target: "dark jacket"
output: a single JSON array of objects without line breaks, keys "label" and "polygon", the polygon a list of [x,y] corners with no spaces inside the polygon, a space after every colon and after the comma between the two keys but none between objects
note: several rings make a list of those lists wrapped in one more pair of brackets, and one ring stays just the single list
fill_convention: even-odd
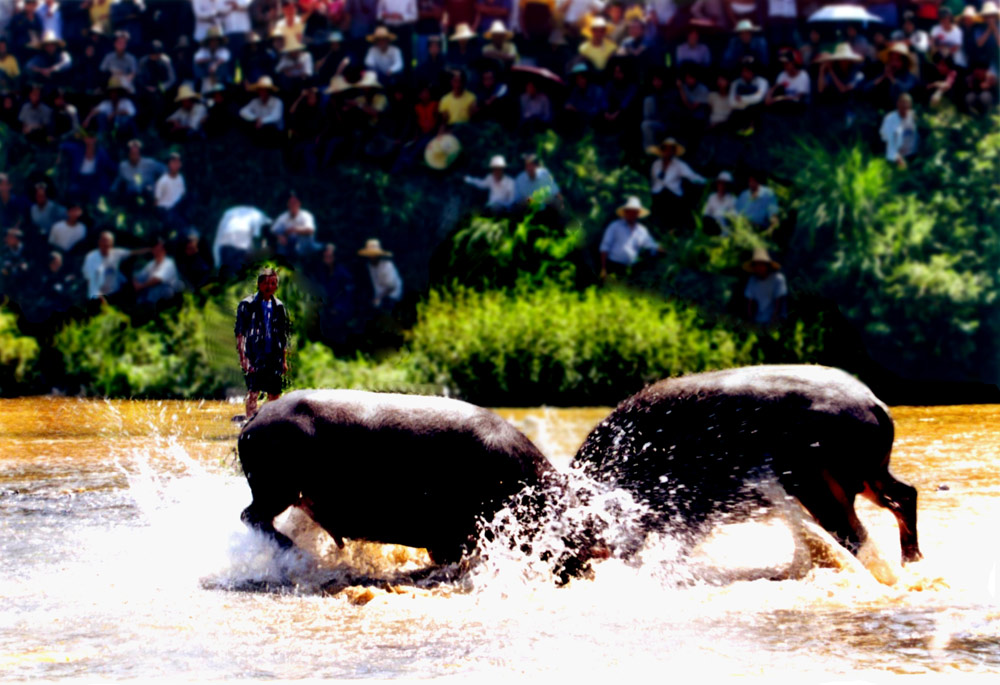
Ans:
[{"label": "dark jacket", "polygon": [[273,307],[270,325],[271,337],[270,351],[267,347],[267,337],[264,325],[263,299],[257,293],[242,300],[238,306],[235,327],[235,336],[245,338],[245,354],[253,366],[259,366],[261,361],[272,361],[282,359],[290,337],[290,323],[285,306],[277,297],[273,298]]}]

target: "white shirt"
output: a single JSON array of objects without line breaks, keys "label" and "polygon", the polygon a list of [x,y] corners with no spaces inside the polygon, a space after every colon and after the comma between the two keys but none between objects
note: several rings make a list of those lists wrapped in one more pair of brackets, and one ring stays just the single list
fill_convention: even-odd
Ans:
[{"label": "white shirt", "polygon": [[137,279],[141,282],[147,282],[153,278],[157,279],[163,284],[175,289],[179,280],[179,274],[174,260],[170,256],[165,256],[163,260],[158,263],[153,259],[142,268],[137,275]]},{"label": "white shirt", "polygon": [[385,299],[396,300],[401,299],[403,290],[402,280],[394,264],[390,259],[382,258],[374,265],[369,261],[368,268],[374,292],[374,299],[377,306]]},{"label": "white shirt", "polygon": [[158,180],[154,187],[154,195],[156,202],[156,206],[166,209],[170,209],[174,207],[184,195],[185,191],[185,186],[183,175],[179,174],[175,178],[170,176],[169,173],[164,173]]},{"label": "white shirt", "polygon": [[240,115],[244,120],[252,122],[259,119],[263,125],[272,124],[276,125],[279,129],[283,128],[283,106],[282,102],[279,98],[272,96],[265,105],[259,97],[255,98],[240,110]]},{"label": "white shirt", "polygon": [[294,217],[287,211],[280,215],[275,221],[271,229],[272,233],[279,234],[284,233],[290,228],[298,230],[305,229],[314,234],[316,229],[314,217],[310,212],[300,209]]},{"label": "white shirt", "polygon": [[731,193],[727,193],[721,196],[716,192],[710,195],[703,209],[702,215],[713,219],[721,225],[719,226],[725,226],[728,222],[728,216],[735,212],[736,196]]},{"label": "white shirt", "polygon": [[107,117],[112,118],[118,116],[127,116],[132,117],[136,116],[136,108],[130,99],[126,98],[121,98],[116,106],[110,99],[102,101],[95,107],[95,111],[99,114],[103,114]]},{"label": "white shirt", "polygon": [[[377,7],[377,18],[384,23],[391,26],[397,26],[401,24],[416,22],[418,17],[417,6],[415,0],[379,0]],[[385,18],[390,14],[399,14],[403,18],[395,17],[389,19]]]},{"label": "white shirt", "polygon": [[515,186],[514,179],[507,175],[502,176],[498,182],[494,177],[492,173],[480,179],[469,176],[464,177],[465,182],[478,188],[489,190],[489,195],[487,203],[487,207],[503,208],[505,209],[511,207],[515,201]]},{"label": "white shirt", "polygon": [[968,66],[966,57],[963,50],[963,35],[961,29],[957,24],[953,24],[951,30],[947,31],[939,24],[933,27],[930,32],[930,36],[932,45],[941,45],[948,49],[954,56],[954,61],[957,66],[964,67]]},{"label": "white shirt", "polygon": [[659,249],[659,245],[651,236],[644,225],[637,223],[630,227],[624,219],[619,219],[609,224],[605,231],[600,245],[599,252],[607,254],[609,260],[619,264],[632,265],[637,261],[642,250],[655,252]]},{"label": "white shirt", "polygon": [[564,18],[567,23],[572,24],[577,24],[587,13],[594,3],[593,0],[568,0],[568,7],[565,12]]},{"label": "white shirt", "polygon": [[797,0],[768,0],[768,17],[796,18],[798,15],[797,4]]},{"label": "white shirt", "polygon": [[901,157],[906,157],[912,154],[915,150],[917,135],[914,113],[911,109],[905,118],[900,116],[898,110],[893,110],[884,117],[880,130],[880,136],[886,143],[886,159],[891,162],[896,162]]},{"label": "white shirt", "polygon": [[705,183],[706,179],[692,170],[688,164],[674,156],[665,170],[662,157],[653,163],[651,171],[651,193],[655,195],[666,189],[678,196],[683,196],[682,178],[695,183]]},{"label": "white shirt", "polygon": [[677,3],[673,0],[650,0],[649,7],[655,14],[655,20],[660,25],[667,25],[678,11]]},{"label": "white shirt", "polygon": [[313,76],[314,68],[312,55],[307,51],[301,51],[296,54],[285,54],[281,56],[275,68],[276,72],[292,78],[301,78]]},{"label": "white shirt", "polygon": [[262,226],[269,219],[264,213],[254,207],[246,206],[237,206],[226,211],[220,220],[212,250],[216,266],[221,266],[221,247],[231,247],[244,251],[249,251],[253,246],[253,240],[261,236]]},{"label": "white shirt", "polygon": [[[251,0],[225,0],[224,5],[222,23],[223,30],[227,34],[232,34],[247,33],[251,31],[251,23],[249,11]],[[235,4],[235,9],[231,6]]]},{"label": "white shirt", "polygon": [[65,252],[69,250],[85,237],[86,233],[86,227],[78,221],[74,226],[71,226],[64,220],[54,224],[50,230],[48,243]]},{"label": "white shirt", "polygon": [[231,53],[226,47],[221,46],[214,50],[209,49],[207,46],[198,49],[195,54],[193,59],[196,64],[219,62],[227,62],[231,60]]},{"label": "white shirt", "polygon": [[373,46],[368,49],[365,59],[365,66],[381,74],[393,74],[401,72],[404,66],[401,50],[397,46],[390,45],[386,51],[381,51],[377,46]]},{"label": "white shirt", "polygon": [[109,295],[118,291],[124,279],[119,269],[120,262],[130,255],[130,251],[125,249],[112,247],[107,256],[101,255],[100,251],[96,249],[87,254],[83,263],[82,272],[88,286],[88,298],[94,299],[104,295]]},{"label": "white shirt", "polygon": [[787,95],[791,95],[802,96],[802,101],[808,100],[811,90],[810,78],[808,74],[804,69],[800,69],[798,74],[794,77],[790,76],[783,70],[776,79],[776,85],[783,86]]},{"label": "white shirt", "polygon": [[204,39],[210,28],[215,27],[221,28],[220,14],[224,11],[223,0],[192,0],[192,6],[195,17],[194,39],[199,42]]},{"label": "white shirt", "polygon": [[199,130],[204,121],[207,117],[207,108],[202,103],[198,102],[188,111],[181,106],[172,114],[167,118],[167,122],[176,123],[185,128],[195,131]]}]

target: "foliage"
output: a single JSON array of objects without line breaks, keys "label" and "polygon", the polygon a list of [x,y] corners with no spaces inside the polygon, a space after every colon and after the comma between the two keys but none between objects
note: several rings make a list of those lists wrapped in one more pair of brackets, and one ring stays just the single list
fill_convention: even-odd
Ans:
[{"label": "foliage", "polygon": [[35,339],[20,334],[15,316],[0,306],[0,396],[11,394],[29,380],[34,371],[34,366],[39,356],[40,348]]}]

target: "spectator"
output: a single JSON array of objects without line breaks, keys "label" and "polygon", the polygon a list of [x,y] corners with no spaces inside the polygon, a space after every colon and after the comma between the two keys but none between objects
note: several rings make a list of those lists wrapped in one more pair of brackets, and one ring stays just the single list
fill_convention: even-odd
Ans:
[{"label": "spectator", "polygon": [[67,138],[77,132],[80,128],[79,118],[77,108],[67,100],[66,91],[60,88],[55,91],[52,98],[52,124],[51,131],[54,138],[58,140]]},{"label": "spectator", "polygon": [[470,67],[479,56],[476,44],[477,35],[467,23],[460,23],[455,28],[455,32],[450,36],[446,59],[448,66],[454,69],[464,69]]},{"label": "spectator", "polygon": [[513,41],[514,34],[506,28],[503,21],[499,19],[495,19],[489,29],[485,32],[484,37],[488,42],[482,50],[483,57],[497,61],[503,66],[508,67],[518,62],[519,56],[517,49]]},{"label": "spectator", "polygon": [[172,258],[168,256],[165,243],[159,239],[152,248],[152,260],[139,270],[133,280],[133,287],[136,293],[137,303],[141,305],[155,305],[160,302],[171,298],[182,288],[176,264]]},{"label": "spectator", "polygon": [[143,145],[140,140],[130,140],[127,147],[127,157],[119,163],[117,176],[112,186],[112,190],[128,201],[134,202],[140,198],[149,201],[153,200],[154,187],[157,181],[166,171],[166,166],[154,159],[142,156]]},{"label": "spectator", "polygon": [[283,127],[283,104],[281,100],[273,95],[277,90],[269,76],[263,76],[255,83],[250,85],[249,89],[256,92],[256,97],[241,109],[239,113],[242,120],[247,123],[248,132],[256,142],[266,145],[278,144]]},{"label": "spectator", "polygon": [[747,179],[747,187],[737,198],[735,209],[736,214],[744,216],[754,228],[758,230],[770,231],[777,227],[779,222],[779,209],[776,196],[770,188],[761,184],[759,172],[751,172]]},{"label": "spectator", "polygon": [[113,135],[120,139],[128,139],[136,137],[137,133],[136,120],[137,110],[131,99],[126,96],[126,89],[117,76],[113,76],[109,81],[106,91],[107,97],[93,108],[81,125],[85,128],[89,128],[92,121],[96,122],[99,132],[103,134]]},{"label": "spectator", "polygon": [[492,212],[498,214],[506,213],[515,203],[515,181],[505,173],[507,166],[503,155],[494,155],[490,162],[490,174],[480,179],[465,175],[465,182],[478,188],[488,190],[489,192],[486,208]]},{"label": "spectator", "polygon": [[349,33],[352,50],[358,44],[363,45],[365,37],[375,28],[378,9],[378,0],[347,0],[346,12],[349,17]]},{"label": "spectator", "polygon": [[984,62],[995,72],[1000,68],[1000,6],[992,0],[987,0],[983,4],[979,15],[985,25],[974,32],[975,46],[979,61]]},{"label": "spectator", "polygon": [[619,219],[609,224],[605,230],[599,248],[601,263],[600,276],[603,282],[609,275],[626,276],[629,268],[637,263],[643,251],[653,254],[663,252],[662,248],[651,236],[647,228],[639,223],[639,219],[649,215],[649,210],[643,207],[639,198],[634,196],[628,198],[627,202],[616,210]]},{"label": "spectator", "polygon": [[439,49],[444,17],[444,0],[416,0],[417,10],[417,20],[414,28],[416,40],[416,48],[415,57],[418,65],[425,63],[428,57],[430,41],[436,39]]},{"label": "spectator", "polygon": [[676,52],[676,65],[680,66],[687,63],[706,68],[711,66],[712,59],[710,51],[706,45],[700,41],[700,34],[695,28],[688,31],[686,41],[678,46]]},{"label": "spectator", "polygon": [[302,209],[300,199],[292,192],[286,202],[287,211],[278,216],[271,228],[271,234],[275,237],[277,245],[276,250],[278,254],[290,259],[296,257],[304,258],[312,255],[319,248],[315,241],[316,227],[314,216],[309,212]]},{"label": "spectator", "polygon": [[434,133],[438,128],[439,117],[438,114],[438,102],[432,99],[431,89],[427,86],[423,86],[418,93],[418,99],[414,107],[418,127],[420,131],[424,136],[428,136]]},{"label": "spectator", "polygon": [[402,55],[403,68],[408,70],[412,59],[413,39],[414,31],[418,18],[417,4],[416,0],[379,0],[377,14],[378,20],[391,28],[400,43],[399,49]]},{"label": "spectator", "polygon": [[0,33],[0,89],[9,88],[15,85],[20,75],[20,70],[17,58],[9,52],[9,42],[7,38],[4,34]]},{"label": "spectator", "polygon": [[467,77],[463,71],[457,70],[452,73],[451,88],[450,92],[440,99],[438,109],[444,123],[451,125],[468,123],[476,110],[477,97],[466,88]]},{"label": "spectator", "polygon": [[968,67],[968,61],[963,49],[964,38],[962,29],[954,23],[952,12],[947,7],[943,7],[938,10],[940,22],[931,29],[930,34],[931,45],[933,50],[951,58],[957,67],[964,68]]},{"label": "spectator", "polygon": [[255,246],[255,242],[261,238],[263,229],[271,224],[271,220],[257,208],[249,206],[237,206],[226,211],[220,220],[212,250],[214,262],[222,277],[227,278],[237,275],[242,268],[246,266],[248,257]]},{"label": "spectator", "polygon": [[150,103],[153,111],[159,111],[162,106],[166,92],[172,89],[176,82],[176,75],[171,60],[165,53],[162,41],[154,40],[151,44],[149,54],[139,60],[137,75],[137,91],[143,95]]},{"label": "spectator", "polygon": [[213,26],[206,34],[193,58],[193,74],[198,85],[199,90],[203,93],[209,88],[217,84],[228,84],[233,78],[232,54],[225,44],[226,38],[219,27]]},{"label": "spectator", "polygon": [[29,60],[25,66],[26,73],[37,83],[48,85],[65,85],[69,76],[73,61],[68,52],[64,51],[65,43],[53,31],[46,31],[38,43],[33,43],[31,47],[38,50],[38,54]]},{"label": "spectator", "polygon": [[7,32],[10,42],[10,50],[22,64],[26,61],[30,44],[36,36],[41,36],[44,32],[44,27],[41,19],[37,12],[38,4],[37,0],[24,0],[21,10],[16,12],[7,26]]},{"label": "spectator", "polygon": [[768,90],[768,83],[763,77],[756,74],[756,63],[753,58],[748,57],[743,60],[740,72],[740,77],[734,81],[730,87],[729,96],[729,104],[733,111],[731,116],[734,128],[741,129],[744,134],[753,133],[757,120],[760,108],[766,97]]},{"label": "spectator", "polygon": [[491,120],[505,125],[510,123],[510,117],[513,113],[509,105],[510,100],[507,96],[508,90],[507,84],[497,79],[497,72],[492,69],[487,69],[481,72],[476,95],[476,117],[481,120]]},{"label": "spectator", "polygon": [[732,176],[727,170],[719,173],[715,180],[715,192],[709,195],[702,212],[703,220],[703,229],[706,233],[728,235],[730,218],[736,212],[736,197],[730,190],[733,180]]},{"label": "spectator", "polygon": [[63,314],[71,308],[78,298],[79,289],[81,282],[76,275],[67,268],[62,254],[56,250],[48,254],[48,267],[42,275],[36,290],[37,296],[37,308],[40,314],[37,319],[43,321],[50,320],[54,314]]},{"label": "spectator", "polygon": [[281,57],[275,67],[276,77],[282,91],[299,92],[311,82],[314,74],[314,65],[312,56],[301,43],[294,39],[288,39],[285,44]]},{"label": "spectator", "polygon": [[23,232],[17,228],[8,228],[5,232],[5,239],[3,247],[0,251],[0,295],[6,295],[17,298],[21,293],[30,275],[30,265],[27,259],[27,252],[22,240]]},{"label": "spectator", "polygon": [[710,92],[707,86],[699,82],[694,66],[688,65],[681,69],[681,77],[677,83],[680,101],[683,108],[679,123],[686,127],[696,131],[704,127],[709,119],[711,112],[709,101]]},{"label": "spectator", "polygon": [[211,275],[211,267],[201,254],[200,235],[198,231],[192,228],[187,230],[182,248],[176,260],[178,271],[184,284],[190,289],[197,290],[207,283]]},{"label": "spectator", "polygon": [[13,185],[8,174],[0,172],[0,231],[9,228],[20,228],[28,212],[28,203],[24,198],[13,193]]},{"label": "spectator", "polygon": [[114,235],[109,231],[103,231],[98,238],[98,247],[87,254],[83,262],[82,273],[87,285],[87,297],[91,300],[101,299],[106,300],[120,293],[122,287],[127,281],[120,269],[121,262],[131,256],[149,250],[140,250],[132,251],[114,246]]},{"label": "spectator", "polygon": [[59,40],[63,40],[63,31],[62,14],[59,3],[54,0],[44,0],[44,4],[36,11],[42,23],[43,30],[43,34],[50,34],[55,38]]},{"label": "spectator", "polygon": [[[515,179],[515,203],[523,207],[531,203],[540,202],[547,205],[549,204],[560,205],[562,201],[560,190],[548,169],[541,166],[535,153],[523,155],[524,169]],[[540,193],[539,198],[535,197],[535,193]]]},{"label": "spectator", "polygon": [[392,252],[387,251],[382,248],[379,239],[369,239],[364,248],[358,251],[358,255],[369,260],[368,269],[373,293],[372,306],[377,309],[392,310],[402,298],[403,292],[403,283],[396,267],[392,260]]},{"label": "spectator", "polygon": [[764,102],[768,107],[779,108],[785,113],[794,114],[801,114],[808,103],[811,91],[809,73],[799,67],[795,55],[785,53],[778,58],[783,70],[776,79],[774,84],[768,91]]},{"label": "spectator", "polygon": [[232,53],[237,56],[241,54],[248,36],[252,29],[250,14],[251,0],[226,0],[221,11],[222,28]]},{"label": "spectator", "polygon": [[[767,42],[773,49],[790,48],[798,45],[797,27],[799,20],[798,0],[766,0],[766,12]],[[869,9],[878,2],[883,0],[868,0]],[[895,6],[893,1],[893,10]]]},{"label": "spectator", "polygon": [[111,6],[112,0],[84,0],[80,7],[89,13],[89,25],[101,33],[106,34],[111,30]]},{"label": "spectator", "polygon": [[37,144],[43,144],[48,141],[52,119],[52,110],[42,102],[42,86],[35,85],[29,90],[28,99],[22,106],[18,115],[22,133],[28,140]]},{"label": "spectator", "polygon": [[915,118],[912,108],[912,97],[905,93],[899,96],[896,110],[885,115],[880,130],[880,136],[886,144],[886,159],[900,168],[905,169],[907,164],[905,159],[915,154],[918,141],[918,136]]},{"label": "spectator", "polygon": [[876,100],[880,107],[887,107],[897,102],[900,95],[909,93],[916,88],[918,82],[912,71],[914,64],[914,57],[904,43],[895,43],[888,49],[886,66],[883,73],[870,83],[869,90],[873,92]]},{"label": "spectator", "polygon": [[534,81],[528,80],[525,84],[525,91],[520,97],[520,107],[521,115],[520,120],[522,131],[526,133],[537,132],[548,127],[552,119],[551,101],[547,95],[539,91]]},{"label": "spectator", "polygon": [[966,86],[965,103],[971,114],[984,115],[991,111],[995,102],[995,93],[997,89],[998,79],[996,71],[990,68],[985,64],[981,64],[971,69],[966,79]]},{"label": "spectator", "polygon": [[590,39],[579,46],[579,53],[598,71],[603,71],[611,58],[617,50],[617,45],[607,37],[607,23],[603,17],[597,17],[590,24]]},{"label": "spectator", "polygon": [[643,100],[643,120],[641,126],[643,141],[643,149],[654,147],[656,143],[666,131],[666,125],[672,106],[671,98],[666,87],[666,75],[664,69],[656,69],[651,72],[650,83],[650,91]]},{"label": "spectator", "polygon": [[66,196],[93,206],[108,192],[116,174],[115,166],[109,154],[103,147],[98,145],[97,134],[92,130],[85,129],[79,132],[79,137],[83,140],[71,139],[60,144],[60,161],[65,162],[66,176]]},{"label": "spectator", "polygon": [[577,134],[585,127],[590,125],[607,110],[607,102],[604,91],[591,77],[590,70],[586,62],[579,62],[571,68],[570,74],[574,84],[564,106],[565,114],[564,118],[566,130]]},{"label": "spectator", "polygon": [[911,50],[921,55],[925,55],[929,52],[931,45],[930,38],[926,31],[919,29],[916,24],[915,17],[912,11],[908,11],[903,14],[902,29],[906,43]]},{"label": "spectator", "polygon": [[301,16],[297,15],[295,0],[282,0],[281,16],[273,26],[272,36],[279,36],[286,42],[293,39],[301,44],[305,39],[305,23]]},{"label": "spectator", "polygon": [[55,223],[49,234],[48,243],[62,253],[68,253],[84,239],[88,228],[80,221],[83,211],[80,202],[73,202],[68,205],[65,219]]},{"label": "spectator", "polygon": [[693,171],[689,165],[679,158],[685,153],[685,148],[675,139],[671,137],[662,141],[658,147],[650,148],[648,152],[659,157],[651,166],[651,185],[653,216],[661,226],[680,225],[686,227],[690,226],[691,204],[687,196],[684,182],[703,184],[707,182],[705,178]]},{"label": "spectator", "polygon": [[379,77],[381,82],[388,83],[403,72],[405,64],[402,50],[398,47],[391,44],[397,40],[397,36],[383,26],[379,26],[372,34],[367,37],[368,42],[373,44],[368,50],[364,62],[365,66],[375,72]]},{"label": "spectator", "polygon": [[742,19],[736,25],[734,29],[735,34],[730,40],[722,60],[722,68],[734,70],[741,67],[745,62],[746,58],[751,58],[755,64],[767,69],[769,56],[767,43],[764,38],[754,35],[761,30],[749,19]]},{"label": "spectator", "polygon": [[320,312],[320,326],[322,338],[326,344],[338,347],[346,341],[350,323],[355,311],[354,297],[355,293],[354,279],[346,267],[335,259],[335,247],[333,243],[329,243],[324,246],[320,263],[314,274],[314,280],[321,293],[322,305]]},{"label": "spectator", "polygon": [[29,213],[30,220],[38,235],[32,237],[42,242],[47,242],[49,232],[54,224],[66,217],[66,209],[50,199],[48,193],[48,185],[44,182],[35,183],[34,203],[30,206]]},{"label": "spectator", "polygon": [[177,229],[184,224],[184,210],[186,191],[185,179],[181,174],[182,161],[179,153],[174,152],[169,155],[167,163],[167,170],[157,181],[154,187],[154,196],[157,213],[167,231]]},{"label": "spectator", "polygon": [[764,326],[772,325],[785,316],[785,310],[788,291],[785,277],[780,271],[780,264],[773,260],[765,248],[755,248],[751,259],[744,263],[744,269],[751,274],[744,291],[744,297],[747,303],[747,316],[754,323]]},{"label": "spectator", "polygon": [[430,35],[426,42],[425,54],[414,73],[414,81],[421,87],[427,85],[432,91],[432,95],[442,95],[447,89],[442,86],[447,66],[447,61],[442,51],[442,40],[440,35]]},{"label": "spectator", "polygon": [[204,137],[203,127],[208,115],[207,107],[201,102],[202,97],[190,87],[187,83],[181,85],[175,98],[175,102],[179,103],[179,107],[166,119],[166,133],[169,138],[179,142]]},{"label": "spectator", "polygon": [[134,82],[138,69],[138,62],[134,55],[126,51],[130,37],[127,31],[117,31],[114,36],[113,51],[107,54],[101,62],[100,69],[108,79],[117,79],[118,86],[131,93],[134,92]]}]

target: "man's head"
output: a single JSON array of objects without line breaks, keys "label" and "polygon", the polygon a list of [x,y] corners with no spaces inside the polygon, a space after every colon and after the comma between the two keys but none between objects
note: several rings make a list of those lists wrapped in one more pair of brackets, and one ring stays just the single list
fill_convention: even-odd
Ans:
[{"label": "man's head", "polygon": [[152,256],[157,263],[162,262],[165,258],[167,254],[166,244],[161,238],[152,246]]},{"label": "man's head", "polygon": [[287,201],[287,209],[289,213],[293,216],[297,215],[301,208],[301,200],[293,192],[289,197]]},{"label": "man's head", "polygon": [[793,57],[789,55],[783,55],[780,59],[784,72],[790,76],[796,76],[799,70],[798,65]]},{"label": "man's head", "polygon": [[537,173],[539,166],[538,157],[534,154],[528,154],[523,157],[524,161],[524,169],[529,178],[534,179]]},{"label": "man's head", "polygon": [[83,213],[83,210],[80,202],[76,201],[69,204],[67,208],[67,223],[72,226],[76,224],[80,219]]},{"label": "man's head", "polygon": [[48,194],[47,196],[48,188],[44,182],[40,182],[35,184],[34,188],[35,192],[35,201],[37,205],[44,206],[48,200]]},{"label": "man's head", "polygon": [[272,268],[265,268],[258,274],[257,283],[258,292],[266,299],[270,299],[274,295],[278,288],[279,279],[278,272]]},{"label": "man's head", "polygon": [[333,265],[335,260],[335,245],[332,243],[327,243],[324,247],[321,257],[322,259],[322,263],[328,267]]},{"label": "man's head", "polygon": [[4,173],[0,173],[0,195],[6,196],[9,195],[12,189],[12,185],[10,180],[8,174]]},{"label": "man's head", "polygon": [[452,72],[451,85],[453,93],[459,94],[465,89],[466,78],[464,72],[460,70],[456,70]]},{"label": "man's head", "polygon": [[688,45],[692,47],[696,46],[699,42],[700,38],[699,34],[697,30],[690,30],[687,34],[686,41]]},{"label": "man's head", "polygon": [[741,62],[740,72],[740,76],[743,81],[750,82],[755,78],[755,61],[751,58],[746,58]]},{"label": "man's head", "polygon": [[747,178],[747,184],[748,188],[752,193],[756,193],[760,187],[760,180],[756,172],[751,172]]},{"label": "man's head", "polygon": [[592,22],[590,27],[591,35],[591,43],[596,46],[602,45],[607,35],[607,24],[603,17],[597,17]]},{"label": "man's head", "polygon": [[141,159],[142,147],[142,143],[137,139],[129,141],[127,154],[129,162],[134,166],[138,164]]},{"label": "man's head", "polygon": [[953,15],[950,9],[942,6],[939,10],[939,18],[942,28],[949,31],[953,25]]},{"label": "man's head", "polygon": [[107,256],[114,246],[114,235],[109,231],[104,231],[99,235],[98,242],[98,247],[99,253],[103,256]]},{"label": "man's head", "polygon": [[129,34],[123,31],[115,32],[114,43],[114,50],[119,55],[123,55],[127,49],[129,38]]},{"label": "man's head", "polygon": [[491,70],[486,70],[481,74],[480,81],[484,89],[488,92],[494,88],[496,84],[496,78],[495,73]]},{"label": "man's head", "polygon": [[442,48],[442,43],[439,36],[434,35],[436,36],[432,36],[427,45],[427,50],[428,54],[432,57],[436,57],[441,54]]},{"label": "man's head", "polygon": [[169,155],[167,164],[167,168],[170,175],[175,176],[180,172],[182,165],[181,155],[175,152]]},{"label": "man's head", "polygon": [[21,245],[22,233],[20,229],[11,228],[6,231],[5,238],[5,244],[8,248],[16,250]]},{"label": "man's head", "polygon": [[897,100],[897,110],[900,115],[905,117],[912,109],[913,102],[912,101],[912,97],[906,93],[902,93]]},{"label": "man's head", "polygon": [[200,235],[197,230],[192,229],[187,232],[185,238],[184,251],[187,256],[195,256],[199,251]]},{"label": "man's head", "polygon": [[28,98],[31,105],[36,107],[40,104],[42,97],[42,87],[35,85],[29,91]]}]

